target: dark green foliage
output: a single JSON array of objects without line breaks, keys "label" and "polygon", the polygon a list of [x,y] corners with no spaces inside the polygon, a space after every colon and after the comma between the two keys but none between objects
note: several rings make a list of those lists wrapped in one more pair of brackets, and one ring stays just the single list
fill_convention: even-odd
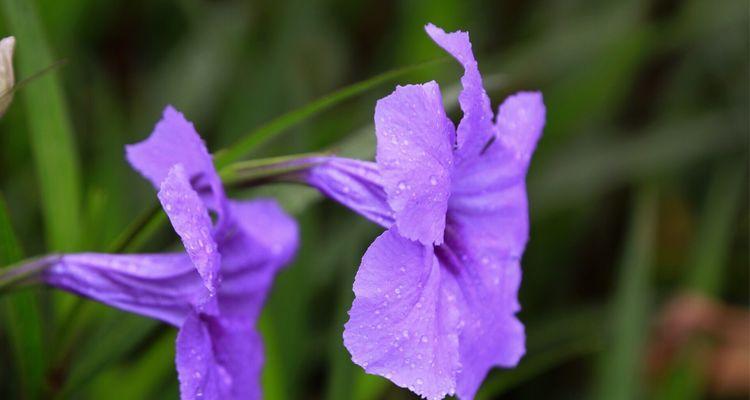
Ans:
[{"label": "dark green foliage", "polygon": [[[17,36],[17,81],[65,58],[66,64],[20,88],[0,128],[0,266],[54,250],[161,251],[177,245],[149,187],[124,161],[123,145],[145,138],[167,103],[173,104],[194,121],[223,166],[235,160],[332,149],[349,156],[369,159],[375,150],[372,117],[375,100],[389,93],[395,84],[436,80],[442,85],[452,118],[460,118],[455,102],[460,71],[422,32],[425,22],[470,31],[494,107],[516,89],[541,89],[548,109],[548,124],[530,169],[529,188],[532,216],[531,240],[525,256],[521,299],[529,352],[515,371],[491,371],[478,397],[483,399],[580,398],[704,398],[706,385],[681,359],[671,362],[668,373],[649,377],[645,367],[651,324],[664,302],[686,288],[747,309],[748,273],[748,59],[748,7],[746,2],[693,0],[409,1],[293,0],[289,1],[119,0],[0,0],[0,34]],[[265,399],[406,399],[412,396],[381,378],[366,375],[350,359],[340,337],[352,297],[351,285],[359,259],[379,229],[306,188],[278,186],[232,192],[233,197],[275,195],[301,223],[303,245],[295,262],[279,276],[260,323],[266,346]],[[173,329],[148,320],[36,287],[2,295],[0,313],[0,398],[152,399],[177,397]]]}]

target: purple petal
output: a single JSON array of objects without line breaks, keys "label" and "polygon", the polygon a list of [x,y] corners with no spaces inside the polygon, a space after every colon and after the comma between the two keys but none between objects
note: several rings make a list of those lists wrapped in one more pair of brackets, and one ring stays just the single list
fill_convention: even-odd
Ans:
[{"label": "purple petal", "polygon": [[396,224],[401,235],[425,244],[442,243],[450,184],[450,177],[453,160],[451,138],[453,134],[453,125],[445,114],[438,85],[434,81],[421,85],[399,86],[392,94],[378,101],[375,112],[375,124],[377,136],[377,161],[383,180],[384,188],[388,196],[388,202],[395,213]]},{"label": "purple petal", "polygon": [[181,164],[188,179],[209,208],[217,212],[218,216],[218,230],[222,230],[225,215],[226,198],[221,181],[214,167],[212,159],[203,141],[195,129],[194,125],[190,122],[178,111],[171,106],[167,106],[164,111],[162,119],[158,122],[150,137],[143,141],[135,144],[126,146],[126,157],[132,166],[147,179],[158,189],[174,165]]},{"label": "purple petal", "polygon": [[[162,182],[158,197],[175,230],[180,237],[187,253],[196,269],[202,278],[208,292],[205,300],[207,301],[215,296],[220,276],[221,259],[217,248],[217,244],[212,236],[212,222],[207,209],[197,193],[193,189],[181,164],[176,164]],[[206,305],[212,306],[213,302]]]},{"label": "purple petal", "polygon": [[223,280],[219,296],[220,308],[223,316],[243,316],[252,320],[257,318],[277,272],[291,261],[298,247],[299,235],[296,222],[280,208],[276,202],[271,200],[257,200],[245,202],[230,202],[230,208],[235,219],[233,226],[229,230],[232,234],[220,241],[219,249],[222,255],[222,270]]},{"label": "purple petal", "polygon": [[524,327],[514,314],[517,304],[517,295],[521,279],[520,265],[516,262],[503,266],[504,274],[500,279],[500,283],[496,284],[491,279],[490,283],[496,287],[478,286],[464,287],[464,290],[474,290],[476,294],[466,303],[461,313],[465,323],[460,336],[460,362],[463,367],[457,376],[457,395],[463,399],[472,399],[491,368],[498,366],[508,368],[515,367],[525,352],[525,338]]},{"label": "purple petal", "polygon": [[205,179],[213,179],[216,175],[211,157],[204,143],[191,122],[187,121],[183,114],[168,105],[164,110],[162,118],[157,124],[150,137],[143,141],[135,144],[126,146],[126,156],[131,165],[146,178],[158,189],[174,164],[180,164],[184,166],[186,174],[190,179],[201,177]]},{"label": "purple petal", "polygon": [[208,400],[231,399],[261,399],[260,376],[263,359],[261,339],[255,330],[248,324],[191,313],[181,328],[177,338],[176,349],[176,363],[180,384],[181,400],[203,399]]},{"label": "purple petal", "polygon": [[386,228],[390,227],[394,221],[393,212],[387,200],[377,163],[368,162],[336,157],[328,157],[316,160],[317,164],[306,172],[304,179],[310,185],[316,188],[325,195],[356,212],[368,219]]},{"label": "purple petal", "polygon": [[196,300],[196,295],[203,287],[202,282],[190,260],[185,253],[156,255],[118,255],[88,253],[82,254],[64,255],[59,261],[45,271],[43,278],[45,282],[55,287],[90,298],[113,307],[162,320],[176,326],[180,326]]},{"label": "purple petal", "polygon": [[496,127],[498,138],[502,145],[512,151],[516,159],[520,160],[522,166],[526,167],[542,133],[546,117],[546,111],[541,92],[520,92],[509,97],[499,106],[496,121]]},{"label": "purple petal", "polygon": [[493,134],[492,120],[493,116],[489,99],[483,86],[482,79],[472,50],[472,46],[467,32],[458,31],[451,33],[446,33],[441,29],[432,24],[428,24],[425,28],[429,36],[440,46],[460,62],[465,70],[461,80],[463,88],[459,96],[459,101],[463,114],[457,130],[457,163],[462,162],[464,158],[470,158],[479,154],[484,146],[491,138]]},{"label": "purple petal", "polygon": [[431,246],[426,246],[402,237],[393,227],[378,237],[365,254],[354,283],[355,300],[349,313],[350,318],[345,327],[344,342],[354,361],[370,373],[384,376],[399,386],[408,388],[418,394],[430,399],[439,399],[455,391],[455,374],[459,368],[458,351],[458,310],[456,305],[457,289],[453,280],[440,268]]},{"label": "purple petal", "polygon": [[481,256],[520,259],[528,237],[528,208],[525,181],[529,159],[544,126],[544,106],[539,93],[522,93],[510,97],[501,105],[498,116],[498,139],[486,149],[482,155],[466,161],[455,169],[449,208],[449,224],[456,225],[458,230],[472,236],[473,240],[467,240],[468,251]]},{"label": "purple petal", "polygon": [[482,239],[476,233],[469,230],[452,231],[446,239],[446,244],[437,250],[438,258],[445,268],[455,272],[455,278],[460,289],[459,305],[462,323],[462,327],[459,339],[460,361],[462,368],[457,377],[457,393],[460,398],[469,399],[473,398],[489,370],[495,366],[506,367],[514,367],[525,352],[525,340],[524,327],[514,314],[520,310],[518,299],[518,291],[521,280],[521,272],[519,260],[471,253],[467,244]]}]

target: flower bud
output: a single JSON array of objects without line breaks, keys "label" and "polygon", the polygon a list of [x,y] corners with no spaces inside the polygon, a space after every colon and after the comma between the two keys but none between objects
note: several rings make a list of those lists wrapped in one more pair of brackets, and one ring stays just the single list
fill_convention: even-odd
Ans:
[{"label": "flower bud", "polygon": [[15,83],[13,66],[12,61],[15,44],[15,38],[11,36],[0,40],[0,117],[2,117],[10,104],[13,96],[13,88]]}]

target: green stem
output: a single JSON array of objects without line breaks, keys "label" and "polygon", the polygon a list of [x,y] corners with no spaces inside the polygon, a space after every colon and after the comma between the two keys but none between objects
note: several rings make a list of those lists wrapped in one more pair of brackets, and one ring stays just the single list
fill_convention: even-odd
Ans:
[{"label": "green stem", "polygon": [[276,157],[263,159],[244,161],[232,164],[223,169],[221,173],[221,177],[226,186],[247,187],[257,186],[265,183],[283,181],[290,179],[294,180],[294,176],[311,168],[320,163],[323,157],[328,157],[333,153],[319,152],[317,153],[304,153],[296,155]]},{"label": "green stem", "polygon": [[48,268],[55,264],[60,258],[59,254],[28,259],[3,269],[0,273],[0,292],[16,287],[36,277]]}]

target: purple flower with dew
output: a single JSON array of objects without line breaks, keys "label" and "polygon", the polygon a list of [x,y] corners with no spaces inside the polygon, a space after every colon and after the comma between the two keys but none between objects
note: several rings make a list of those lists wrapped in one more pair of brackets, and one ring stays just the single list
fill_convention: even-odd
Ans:
[{"label": "purple flower with dew", "polygon": [[[191,123],[169,106],[151,136],[145,141],[127,147],[127,157],[132,166],[153,183],[163,208],[183,244],[185,251],[166,254],[114,255],[110,254],[73,254],[60,256],[42,275],[48,284],[101,302],[111,306],[161,320],[179,328],[176,346],[176,362],[182,399],[261,399],[260,376],[263,359],[261,339],[254,326],[277,271],[291,260],[299,243],[296,223],[271,200],[237,201],[227,199],[206,147]],[[215,213],[216,222],[212,222],[211,212]]]},{"label": "purple flower with dew", "polygon": [[354,282],[355,297],[344,332],[344,342],[354,361],[371,374],[377,374],[428,399],[439,399],[454,393],[464,399],[473,398],[488,371],[495,366],[514,367],[525,352],[525,329],[515,315],[521,309],[517,298],[521,277],[520,261],[528,238],[529,226],[525,181],[528,163],[545,124],[545,109],[540,92],[522,92],[505,99],[494,116],[466,32],[447,33],[431,24],[425,28],[432,39],[461,63],[464,69],[459,103],[464,114],[456,130],[443,108],[440,90],[435,82],[397,87],[393,93],[377,102],[375,117],[377,140],[376,163],[335,158],[321,159],[304,177],[310,185],[388,229],[367,249]]}]

